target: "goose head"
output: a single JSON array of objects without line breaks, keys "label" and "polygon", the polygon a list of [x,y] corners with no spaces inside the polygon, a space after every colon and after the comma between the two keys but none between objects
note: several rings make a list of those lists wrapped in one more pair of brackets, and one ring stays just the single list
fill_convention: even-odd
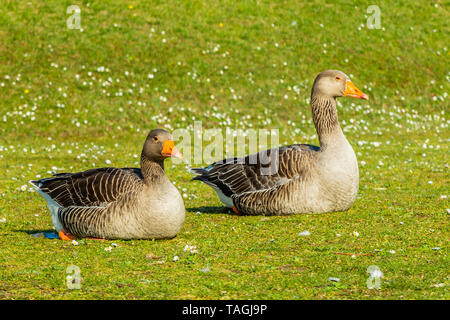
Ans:
[{"label": "goose head", "polygon": [[142,155],[148,159],[153,161],[158,162],[162,161],[169,157],[176,157],[181,158],[182,156],[178,149],[174,146],[174,142],[172,137],[169,132],[162,129],[153,129],[148,135],[144,144],[143,148]]},{"label": "goose head", "polygon": [[358,89],[352,82],[348,76],[344,73],[340,71],[336,70],[327,70],[318,74],[314,82],[312,90],[312,95],[317,95],[321,96],[325,98],[329,98],[344,97],[342,96],[364,99],[368,101],[369,97]]}]

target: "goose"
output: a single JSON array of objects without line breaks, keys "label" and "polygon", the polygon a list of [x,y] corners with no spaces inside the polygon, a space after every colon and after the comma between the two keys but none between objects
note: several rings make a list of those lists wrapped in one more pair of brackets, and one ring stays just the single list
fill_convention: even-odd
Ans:
[{"label": "goose", "polygon": [[354,202],[358,193],[359,175],[357,159],[351,146],[344,135],[339,125],[336,106],[336,98],[344,96],[369,100],[368,96],[360,91],[343,72],[336,70],[327,70],[318,74],[313,84],[310,101],[313,121],[318,135],[320,146],[304,144],[295,144],[263,151],[241,158],[230,158],[216,162],[205,168],[194,168],[190,171],[197,175],[191,180],[201,181],[214,189],[222,203],[239,215],[286,215],[304,213],[320,213],[348,210]]},{"label": "goose", "polygon": [[175,237],[183,225],[185,217],[185,209],[182,197],[175,186],[171,183],[165,174],[164,167],[164,160],[169,157],[181,157],[181,154],[175,146],[171,136],[166,130],[156,129],[149,132],[143,147],[140,160],[140,168],[98,168],[76,173],[60,173],[48,178],[30,181],[32,185],[46,201],[52,218],[52,222],[61,239],[66,240],[81,238],[106,239],[152,239],[171,238]]}]

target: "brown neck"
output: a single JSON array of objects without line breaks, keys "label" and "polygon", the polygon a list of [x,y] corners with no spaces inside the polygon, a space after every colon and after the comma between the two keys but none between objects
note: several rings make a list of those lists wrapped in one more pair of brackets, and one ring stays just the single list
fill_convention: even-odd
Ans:
[{"label": "brown neck", "polygon": [[143,177],[144,182],[146,183],[150,183],[154,181],[158,181],[159,180],[165,176],[164,167],[164,163],[161,159],[161,161],[157,161],[151,160],[146,157],[142,155],[141,156],[141,170]]},{"label": "brown neck", "polygon": [[321,147],[325,147],[337,136],[343,135],[339,124],[338,119],[336,105],[336,100],[334,97],[330,98],[317,95],[313,93],[311,97],[311,106],[313,119],[319,139]]}]

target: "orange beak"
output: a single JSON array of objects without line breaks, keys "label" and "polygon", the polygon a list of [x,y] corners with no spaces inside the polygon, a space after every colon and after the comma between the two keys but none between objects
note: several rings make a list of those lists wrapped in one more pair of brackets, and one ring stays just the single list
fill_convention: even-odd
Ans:
[{"label": "orange beak", "polygon": [[161,153],[164,157],[175,157],[182,158],[182,155],[179,151],[174,145],[174,141],[172,140],[165,140],[163,144],[163,149]]},{"label": "orange beak", "polygon": [[358,89],[350,80],[347,80],[346,85],[346,89],[344,92],[344,96],[358,98],[362,99],[369,100],[369,97]]}]

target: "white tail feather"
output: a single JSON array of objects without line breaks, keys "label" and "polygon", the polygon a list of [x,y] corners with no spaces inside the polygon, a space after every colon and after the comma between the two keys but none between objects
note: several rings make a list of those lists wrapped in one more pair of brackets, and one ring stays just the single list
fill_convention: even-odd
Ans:
[{"label": "white tail feather", "polygon": [[38,185],[36,185],[33,180],[32,182],[31,179],[29,182],[33,187],[36,191],[38,191],[41,196],[46,200],[49,210],[51,214],[52,222],[57,232],[59,232],[62,228],[63,230],[62,225],[58,217],[58,212],[61,207],[57,202],[53,200],[50,196],[41,190]]}]

